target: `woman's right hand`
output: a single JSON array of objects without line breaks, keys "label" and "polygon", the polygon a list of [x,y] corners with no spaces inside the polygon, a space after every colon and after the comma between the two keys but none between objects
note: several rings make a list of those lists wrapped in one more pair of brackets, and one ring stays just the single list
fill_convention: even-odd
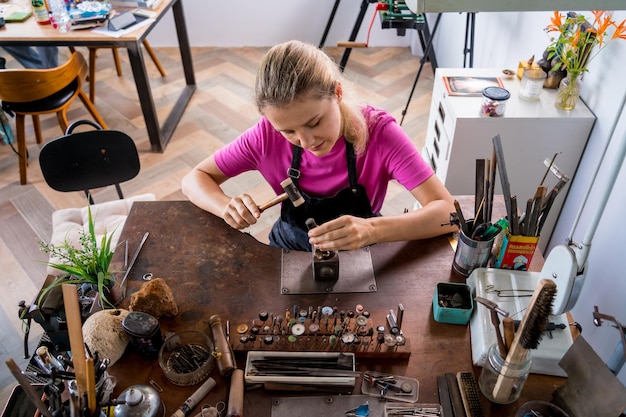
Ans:
[{"label": "woman's right hand", "polygon": [[226,223],[232,227],[239,230],[244,229],[256,223],[261,214],[259,208],[250,195],[246,194],[242,194],[242,195],[232,198],[225,207],[221,217],[226,221]]}]

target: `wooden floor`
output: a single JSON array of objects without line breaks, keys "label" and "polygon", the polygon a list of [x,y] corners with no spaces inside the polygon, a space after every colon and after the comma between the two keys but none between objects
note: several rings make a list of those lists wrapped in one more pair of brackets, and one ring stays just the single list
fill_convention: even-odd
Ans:
[{"label": "wooden floor", "polygon": [[[133,137],[139,149],[142,167],[139,175],[122,186],[126,197],[152,191],[161,201],[186,199],[180,190],[180,180],[193,166],[254,123],[260,117],[252,101],[252,90],[256,67],[267,48],[197,48],[193,51],[197,90],[164,153],[151,152],[126,52],[121,51],[123,77],[117,77],[109,49],[102,49],[97,60],[96,93],[96,106],[111,129],[123,131]],[[49,239],[51,232],[51,214],[55,209],[85,206],[84,194],[78,193],[60,193],[50,189],[44,182],[37,162],[39,147],[35,142],[31,122],[27,119],[29,160],[28,185],[19,185],[18,159],[9,146],[0,146],[0,266],[2,287],[0,291],[0,354],[3,364],[9,356],[24,367],[26,361],[23,357],[23,324],[18,318],[18,301],[23,300],[30,304],[45,279],[45,257],[39,250],[38,242]],[[420,65],[418,57],[413,56],[408,48],[368,48],[353,50],[344,73],[354,85],[356,93],[365,102],[385,108],[400,120]],[[153,95],[161,118],[168,113],[184,83],[178,48],[156,48],[157,54],[168,74],[162,78],[151,61],[145,61],[150,75]],[[433,71],[427,63],[418,83],[402,126],[420,150],[423,145],[430,107]],[[251,173],[225,183],[228,193],[249,192],[259,203],[272,198],[272,192],[259,175]],[[413,206],[411,196],[396,184],[391,184],[382,214],[398,213]],[[278,212],[275,207],[263,216],[260,223],[248,231],[260,240],[266,242],[266,235]],[[0,410],[16,382],[4,365],[0,365]],[[42,117],[44,140],[55,138],[62,134],[54,116]],[[71,121],[89,118],[78,99],[68,115]],[[96,202],[115,198],[114,190],[99,190],[94,193]],[[30,339],[30,353],[41,335],[40,326],[34,323]],[[327,52],[339,62],[344,49],[326,48]],[[17,67],[16,63],[9,60],[7,67]]]}]

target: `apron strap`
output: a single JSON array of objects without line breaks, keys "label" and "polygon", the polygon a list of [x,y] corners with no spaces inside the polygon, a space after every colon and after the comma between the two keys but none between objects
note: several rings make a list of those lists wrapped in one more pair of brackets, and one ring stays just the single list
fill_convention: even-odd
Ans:
[{"label": "apron strap", "polygon": [[[346,141],[346,153],[348,172],[350,186],[354,192],[358,184],[356,164],[356,156],[353,145],[349,142]],[[303,148],[298,146],[293,146],[291,167],[287,169],[287,174],[292,180],[295,186],[298,187],[298,180],[301,174],[300,169],[299,171]]]},{"label": "apron strap", "polygon": [[300,167],[302,153],[303,149],[301,147],[293,145],[293,147],[291,167],[287,169],[287,175],[291,178],[293,182],[296,187],[298,186],[298,180],[300,177],[301,173],[299,169]]}]

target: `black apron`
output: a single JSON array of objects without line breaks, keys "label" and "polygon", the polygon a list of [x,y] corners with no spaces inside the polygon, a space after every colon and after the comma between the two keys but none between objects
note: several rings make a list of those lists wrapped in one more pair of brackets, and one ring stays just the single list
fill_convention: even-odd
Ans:
[{"label": "black apron", "polygon": [[[346,141],[346,154],[350,186],[342,190],[333,197],[321,198],[313,198],[301,192],[305,202],[297,208],[289,201],[283,202],[281,206],[281,216],[275,223],[269,235],[270,245],[292,250],[307,251],[312,251],[308,236],[308,229],[305,223],[308,218],[313,218],[319,225],[344,215],[351,215],[363,218],[374,217],[365,188],[357,182],[356,157],[352,144]],[[300,175],[299,170],[303,148],[294,145],[291,168],[287,172],[297,188]]]}]

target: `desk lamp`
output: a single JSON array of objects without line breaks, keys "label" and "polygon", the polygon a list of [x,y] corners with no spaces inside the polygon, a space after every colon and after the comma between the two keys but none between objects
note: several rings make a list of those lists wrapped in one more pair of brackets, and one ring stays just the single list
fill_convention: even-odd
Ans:
[{"label": "desk lamp", "polygon": [[[608,172],[608,177],[599,198],[594,201],[595,209],[586,232],[581,243],[574,243],[573,235],[591,193],[592,188],[597,179],[601,164],[607,154],[608,144],[605,148],[590,185],[579,210],[570,233],[564,244],[554,247],[547,257],[541,272],[532,272],[482,268],[475,270],[469,278],[468,283],[475,291],[477,296],[489,298],[505,310],[518,314],[525,310],[528,298],[524,298],[524,291],[531,289],[542,279],[553,279],[557,284],[557,293],[554,300],[551,321],[567,329],[569,324],[565,313],[571,310],[578,300],[585,281],[587,270],[587,263],[592,241],[603,213],[616,181],[626,154],[626,137],[622,137],[615,154],[615,159]],[[573,342],[570,331],[555,332],[553,337],[544,337],[538,349],[532,351],[533,363],[531,371],[537,373],[565,376],[558,363]],[[472,355],[475,364],[482,366],[487,350],[497,340],[488,313],[479,308],[471,319]],[[516,297],[504,298],[503,291]],[[625,102],[622,102],[621,108],[623,111]],[[614,127],[611,137],[616,132]]]}]

